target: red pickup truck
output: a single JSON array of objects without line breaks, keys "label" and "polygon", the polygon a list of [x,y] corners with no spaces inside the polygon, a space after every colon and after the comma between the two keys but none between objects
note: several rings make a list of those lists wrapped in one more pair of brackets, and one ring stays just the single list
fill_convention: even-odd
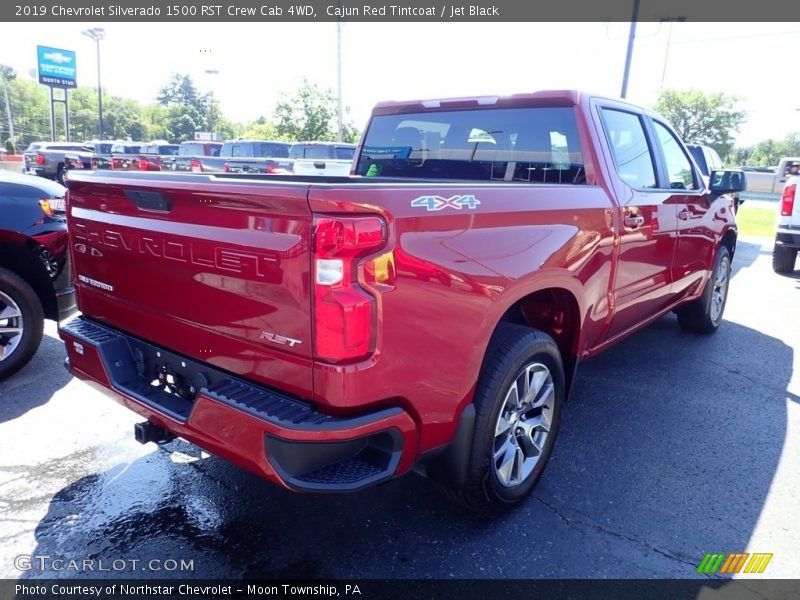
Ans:
[{"label": "red pickup truck", "polygon": [[61,327],[70,371],[147,419],[135,428],[138,441],[164,442],[177,435],[294,491],[335,492],[357,490],[416,469],[441,482],[465,505],[488,513],[517,504],[532,490],[549,457],[578,364],[672,310],[688,332],[711,333],[721,325],[737,234],[730,194],[744,187],[741,171],[715,171],[707,184],[671,127],[658,115],[622,102],[569,90],[508,96],[378,104],[359,146],[351,177],[243,176],[76,172],[69,182],[68,207],[72,257],[81,316]]}]

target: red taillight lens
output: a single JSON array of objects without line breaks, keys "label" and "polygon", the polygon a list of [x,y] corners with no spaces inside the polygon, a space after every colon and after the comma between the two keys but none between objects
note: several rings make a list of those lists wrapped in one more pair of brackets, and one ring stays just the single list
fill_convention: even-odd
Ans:
[{"label": "red taillight lens", "polygon": [[228,164],[224,164],[223,171],[223,172],[227,172],[226,173],[230,171]]},{"label": "red taillight lens", "polygon": [[373,253],[386,243],[387,235],[385,222],[380,217],[337,217],[321,216],[314,219],[315,356],[333,362],[357,359],[365,356],[372,350],[376,297],[362,286],[359,276],[360,258]]},{"label": "red taillight lens", "polygon": [[784,187],[781,202],[781,216],[792,216],[797,185],[795,184],[791,184]]},{"label": "red taillight lens", "polygon": [[196,159],[192,159],[190,164],[191,172],[199,173],[202,172],[202,165],[200,161]]},{"label": "red taillight lens", "polygon": [[36,157],[36,163],[39,165],[44,165],[46,161],[45,162],[45,157],[43,154],[39,153]]},{"label": "red taillight lens", "polygon": [[90,160],[90,164],[92,169],[96,169],[97,167],[97,161],[94,157]]},{"label": "red taillight lens", "polygon": [[143,171],[147,171],[149,166],[148,161],[148,160],[144,158],[140,158],[139,163],[139,169]]}]

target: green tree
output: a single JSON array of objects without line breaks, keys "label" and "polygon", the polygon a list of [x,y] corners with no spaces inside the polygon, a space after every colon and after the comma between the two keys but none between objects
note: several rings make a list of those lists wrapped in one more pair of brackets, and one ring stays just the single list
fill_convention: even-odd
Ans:
[{"label": "green tree", "polygon": [[665,116],[685,142],[703,144],[713,147],[722,157],[727,157],[732,151],[734,147],[733,133],[746,121],[746,113],[737,109],[738,98],[722,93],[705,94],[695,90],[686,91],[670,90],[663,90],[654,106],[655,110]]},{"label": "green tree", "polygon": [[10,140],[13,127],[13,117],[10,102],[8,98],[8,84],[16,78],[16,72],[12,67],[0,64],[0,89],[2,109],[2,118],[0,118],[0,139],[6,137]]},{"label": "green tree", "polygon": [[222,119],[222,114],[218,103],[211,92],[201,94],[188,74],[173,74],[169,82],[160,88],[157,98],[158,103],[171,109],[178,107],[184,109],[184,123],[193,122],[198,130],[206,130],[211,131],[216,124]]},{"label": "green tree", "polygon": [[[9,101],[13,115],[15,132],[18,148],[23,149],[33,141],[50,139],[50,125],[48,93],[45,87],[31,81],[19,77],[9,82],[8,87]],[[7,135],[7,129],[3,129],[3,133]],[[5,119],[0,119],[1,123]]]},{"label": "green tree", "polygon": [[280,134],[276,125],[262,116],[258,118],[255,122],[249,124],[243,132],[242,137],[252,139],[293,141],[297,139],[295,138]]},{"label": "green tree", "polygon": [[742,149],[746,154],[746,161],[738,162],[735,164],[747,164],[761,166],[766,166],[777,165],[783,157],[795,157],[800,156],[800,133],[795,132],[780,140],[768,139],[746,149]]},{"label": "green tree", "polygon": [[[331,88],[324,89],[304,78],[297,90],[291,94],[283,93],[274,111],[277,132],[280,138],[299,141],[332,141],[337,139],[336,123],[337,111],[337,100]],[[343,123],[343,133],[346,141],[357,139],[357,128],[348,120]],[[344,110],[343,119],[346,118],[349,108]]]},{"label": "green tree", "polygon": [[194,139],[194,133],[203,129],[204,123],[204,118],[199,112],[190,106],[170,105],[167,110],[165,125],[168,140],[173,143],[178,143],[192,139]]}]

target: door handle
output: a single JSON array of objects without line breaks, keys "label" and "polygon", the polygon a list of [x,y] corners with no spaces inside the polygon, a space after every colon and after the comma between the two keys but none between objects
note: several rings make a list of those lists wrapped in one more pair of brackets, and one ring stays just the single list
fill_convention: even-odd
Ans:
[{"label": "door handle", "polygon": [[683,209],[677,215],[679,219],[683,220],[687,220],[691,218],[692,214],[688,209]]},{"label": "door handle", "polygon": [[633,229],[637,229],[643,225],[645,221],[644,216],[637,214],[635,215],[627,215],[623,218],[623,222],[626,228]]}]

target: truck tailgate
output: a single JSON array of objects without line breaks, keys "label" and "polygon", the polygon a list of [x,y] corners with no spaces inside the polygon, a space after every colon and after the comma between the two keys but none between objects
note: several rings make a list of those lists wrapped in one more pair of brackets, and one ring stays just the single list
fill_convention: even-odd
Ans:
[{"label": "truck tailgate", "polygon": [[213,182],[213,177],[119,173],[80,174],[71,179],[68,200],[71,248],[80,309],[91,318],[178,353],[252,379],[304,397],[312,396],[310,285],[311,214],[307,200],[307,186],[244,181]]}]

